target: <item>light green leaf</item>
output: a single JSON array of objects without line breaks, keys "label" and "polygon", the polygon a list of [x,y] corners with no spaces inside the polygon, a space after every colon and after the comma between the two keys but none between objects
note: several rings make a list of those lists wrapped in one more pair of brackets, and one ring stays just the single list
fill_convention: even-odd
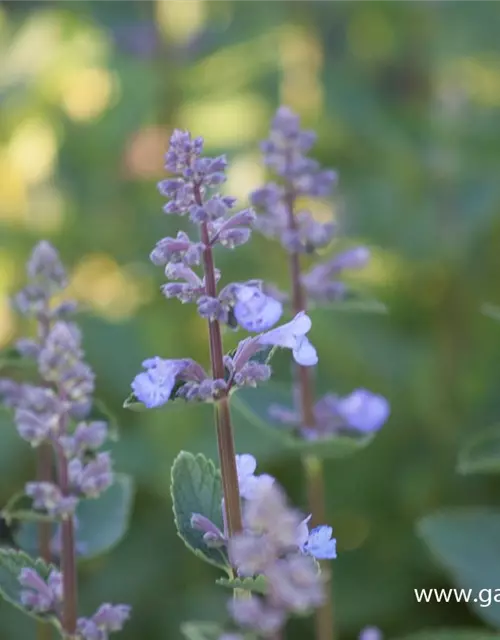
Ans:
[{"label": "light green leaf", "polygon": [[43,580],[47,579],[51,571],[52,567],[40,559],[33,559],[24,552],[11,549],[0,548],[0,596],[5,600],[26,614],[39,620],[52,624],[60,629],[59,623],[56,617],[51,614],[36,614],[24,608],[20,602],[20,596],[22,589],[18,579],[21,570],[25,568],[30,568],[35,570]]},{"label": "light green leaf", "polygon": [[284,455],[298,456],[313,455],[322,458],[337,458],[352,455],[372,441],[374,435],[362,436],[335,436],[314,441],[305,440],[295,435],[288,428],[269,416],[269,410],[272,405],[277,404],[290,408],[293,406],[291,392],[282,385],[271,382],[257,388],[238,390],[231,394],[230,398],[234,421],[244,421],[260,430],[279,445]]},{"label": "light green leaf", "polygon": [[[122,540],[128,529],[133,502],[134,490],[133,481],[130,476],[123,474],[116,474],[114,484],[98,498],[82,500],[79,504],[76,512],[78,523],[76,534],[76,540],[79,547],[79,559],[84,560],[94,558],[112,549]],[[32,522],[23,522],[14,535],[14,539],[20,547],[30,553],[35,554],[37,549],[37,525]],[[56,531],[55,525],[53,531],[54,535]]]},{"label": "light green leaf", "polygon": [[[444,510],[423,518],[418,524],[418,533],[424,540],[435,557],[451,575],[456,584],[462,589],[472,589],[470,605],[479,617],[496,628],[500,628],[500,602],[495,602],[494,597],[499,600],[500,590],[498,577],[500,573],[500,510],[470,507]],[[490,606],[485,606],[479,595],[481,590],[489,590],[491,597]],[[483,591],[484,599],[489,600],[488,591]]]},{"label": "light green leaf", "polygon": [[265,576],[258,576],[254,578],[249,577],[241,579],[239,578],[220,578],[215,581],[217,585],[233,589],[240,589],[256,593],[263,594],[267,593],[267,582]]},{"label": "light green leaf", "polygon": [[460,451],[457,466],[458,472],[462,474],[485,473],[500,473],[500,426],[497,425],[489,429],[481,432],[470,439]]},{"label": "light green leaf", "polygon": [[496,305],[489,303],[484,303],[481,307],[481,313],[486,316],[498,321],[500,321],[500,307]]},{"label": "light green leaf", "polygon": [[222,496],[221,478],[219,470],[215,468],[214,463],[201,454],[196,455],[182,450],[174,461],[171,472],[171,492],[173,503],[173,508],[178,534],[192,551],[207,562],[220,568],[226,569],[229,564],[223,550],[209,547],[204,543],[203,533],[191,527],[191,518],[193,513],[198,513],[206,517],[214,523],[219,529],[223,530],[221,502]]},{"label": "light green leaf", "polygon": [[186,622],[181,625],[181,632],[187,640],[217,640],[223,632],[223,629],[218,624],[210,622]]}]

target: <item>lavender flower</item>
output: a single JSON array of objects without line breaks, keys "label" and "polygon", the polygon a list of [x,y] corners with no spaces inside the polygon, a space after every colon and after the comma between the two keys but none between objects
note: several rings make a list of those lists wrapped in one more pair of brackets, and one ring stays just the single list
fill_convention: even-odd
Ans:
[{"label": "lavender flower", "polygon": [[56,521],[56,536],[49,541],[51,551],[63,558],[65,592],[63,597],[63,575],[53,569],[46,581],[33,569],[23,569],[18,576],[21,585],[20,602],[26,608],[38,613],[51,613],[59,619],[66,635],[83,640],[106,640],[108,632],[119,630],[128,615],[129,607],[103,605],[88,623],[84,635],[74,635],[71,623],[67,623],[67,612],[76,610],[76,585],[67,583],[76,580],[75,557],[79,549],[73,540],[76,523],[75,511],[81,498],[97,497],[114,482],[110,453],[97,451],[107,438],[107,423],[100,421],[85,421],[93,405],[94,375],[90,367],[84,362],[80,331],[76,325],[67,321],[67,316],[75,310],[74,302],[65,301],[54,304],[53,296],[60,293],[66,282],[66,276],[56,251],[46,241],[35,246],[27,267],[29,283],[16,297],[16,304],[21,313],[35,318],[37,322],[37,338],[20,338],[15,345],[22,356],[33,360],[38,367],[39,384],[27,384],[5,379],[0,380],[0,395],[4,403],[13,409],[16,426],[20,436],[34,447],[45,445],[57,462],[58,478],[53,478],[51,458],[46,465],[46,453],[40,459],[37,481],[25,484],[25,494],[32,499],[34,509],[42,511]]},{"label": "lavender flower", "polygon": [[260,345],[272,345],[292,349],[294,359],[299,364],[303,366],[312,366],[318,363],[318,359],[316,351],[305,335],[310,331],[312,324],[310,318],[303,311],[296,315],[294,319],[288,323],[259,336],[258,341]]},{"label": "lavender flower", "polygon": [[62,602],[63,597],[62,588],[62,574],[56,570],[52,570],[47,580],[43,580],[36,570],[28,568],[21,569],[18,579],[23,589],[20,595],[20,599],[23,606],[37,613],[41,613],[56,612]]},{"label": "lavender flower", "polygon": [[91,618],[79,618],[77,624],[77,640],[107,640],[110,633],[122,630],[124,624],[128,619],[130,615],[130,607],[126,605],[112,605],[107,603],[102,605]]},{"label": "lavender flower", "polygon": [[254,332],[265,331],[274,325],[281,317],[283,310],[282,303],[271,297],[266,295],[256,287],[243,286],[238,291],[236,295],[237,302],[234,307],[234,314],[238,324],[248,331]]},{"label": "lavender flower", "polygon": [[318,559],[332,559],[336,558],[336,540],[332,538],[332,528],[324,525],[316,527],[309,533],[307,529],[307,521],[304,521],[306,535],[299,536],[299,545],[303,552],[312,556]]},{"label": "lavender flower", "polygon": [[359,636],[359,640],[383,640],[383,636],[381,632],[378,628],[374,627],[366,627],[361,631]]},{"label": "lavender flower", "polygon": [[351,427],[363,432],[370,432],[378,430],[387,420],[390,411],[389,404],[385,398],[379,395],[374,394],[364,389],[359,389],[337,402],[337,410],[339,414],[346,422]]}]

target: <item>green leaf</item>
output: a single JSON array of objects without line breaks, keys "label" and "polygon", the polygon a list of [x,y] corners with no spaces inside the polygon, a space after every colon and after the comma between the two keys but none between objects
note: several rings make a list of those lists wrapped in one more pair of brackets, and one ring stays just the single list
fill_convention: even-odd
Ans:
[{"label": "green leaf", "polygon": [[219,529],[223,530],[221,502],[222,496],[221,478],[219,470],[215,468],[214,463],[201,454],[196,455],[182,450],[174,461],[171,472],[171,491],[175,521],[178,533],[188,548],[207,562],[220,568],[227,569],[229,563],[223,550],[208,547],[203,540],[203,533],[191,527],[191,518],[193,513],[198,513],[210,519]]},{"label": "green leaf", "polygon": [[271,382],[257,388],[240,389],[231,394],[230,399],[235,421],[244,421],[265,433],[267,437],[275,441],[280,447],[284,455],[299,456],[310,455],[322,458],[339,458],[354,454],[360,449],[368,445],[373,439],[374,435],[362,436],[334,436],[314,441],[308,441],[296,436],[290,429],[269,417],[269,409],[274,403],[291,408],[293,404],[291,393],[287,388],[280,384]]},{"label": "green leaf", "polygon": [[233,589],[240,589],[256,593],[263,594],[267,593],[267,582],[265,576],[256,576],[258,577],[238,578],[225,578],[223,577],[216,580],[217,585]]},{"label": "green leaf", "polygon": [[35,569],[43,580],[47,579],[53,567],[47,564],[42,559],[33,559],[24,552],[11,549],[0,548],[0,596],[5,600],[28,615],[42,621],[52,624],[60,629],[59,622],[55,616],[51,614],[36,614],[24,608],[20,602],[20,596],[22,588],[19,582],[18,577],[22,569],[27,568]]},{"label": "green leaf", "polygon": [[210,622],[186,622],[181,625],[181,632],[187,640],[218,640],[224,630],[218,624]]},{"label": "green leaf", "polygon": [[424,630],[397,639],[399,640],[500,640],[500,635],[477,629],[457,629],[432,629]]},{"label": "green leaf", "polygon": [[[500,602],[493,602],[493,594],[498,598],[499,591],[500,559],[500,510],[470,507],[444,510],[423,518],[418,524],[417,529],[419,534],[424,540],[435,557],[450,574],[459,587],[472,590],[470,605],[480,618],[496,628],[500,628]],[[486,589],[491,590],[492,598],[489,606],[485,606],[478,596],[479,592]]]},{"label": "green leaf", "polygon": [[108,438],[113,441],[117,441],[119,438],[119,426],[116,417],[113,413],[102,400],[98,398],[94,398],[93,404],[87,420],[103,421],[107,423],[108,427]]},{"label": "green leaf", "polygon": [[500,425],[495,426],[476,435],[468,441],[460,451],[457,466],[458,472],[465,475],[476,473],[500,473]]},{"label": "green leaf", "polygon": [[[111,550],[122,540],[128,529],[133,502],[134,490],[133,481],[130,476],[123,474],[116,474],[114,484],[98,498],[82,500],[79,504],[76,512],[78,523],[76,534],[76,542],[80,546],[79,559],[83,560],[97,557]],[[37,527],[35,522],[23,522],[14,534],[14,539],[20,547],[30,553],[37,554]],[[55,524],[53,533],[57,532]]]},{"label": "green leaf", "polygon": [[498,321],[500,321],[500,307],[496,305],[489,303],[484,303],[481,307],[481,313],[486,316]]},{"label": "green leaf", "polygon": [[0,371],[10,368],[25,369],[36,369],[36,364],[33,359],[24,357],[16,348],[12,347],[4,350],[0,352]]},{"label": "green leaf", "polygon": [[56,518],[40,512],[35,511],[32,507],[32,499],[27,496],[24,492],[20,491],[13,495],[0,513],[8,525],[15,520],[19,521],[19,520],[43,522],[54,522]]}]

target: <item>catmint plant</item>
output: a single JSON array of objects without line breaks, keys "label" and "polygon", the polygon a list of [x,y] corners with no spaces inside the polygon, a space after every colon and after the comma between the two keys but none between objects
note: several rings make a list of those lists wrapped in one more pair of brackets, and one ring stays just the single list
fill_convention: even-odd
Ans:
[{"label": "catmint plant", "polygon": [[[111,488],[115,479],[110,452],[100,450],[109,437],[107,422],[91,416],[94,403],[94,373],[84,359],[79,328],[68,319],[77,307],[72,301],[59,301],[66,284],[66,274],[55,249],[47,242],[41,242],[34,248],[27,265],[28,284],[15,296],[15,305],[21,314],[32,321],[37,330],[34,338],[22,338],[15,343],[15,352],[30,373],[28,381],[6,378],[0,379],[0,400],[12,411],[18,435],[36,450],[38,458],[38,471],[36,480],[25,484],[24,497],[16,496],[2,512],[10,520],[39,522],[38,549],[41,559],[36,561],[21,552],[2,549],[0,566],[20,569],[15,576],[19,588],[1,594],[25,611],[56,626],[62,637],[73,640],[106,640],[111,632],[119,631],[129,616],[130,606],[103,604],[91,617],[78,617],[77,558],[86,545],[77,541],[79,504],[83,501],[98,500]],[[17,504],[30,499],[30,509],[17,509]],[[97,521],[92,525],[98,529],[101,523]]]},{"label": "catmint plant", "polygon": [[[269,183],[253,192],[251,198],[252,204],[261,212],[254,224],[266,237],[277,240],[288,254],[291,288],[291,305],[295,314],[305,314],[309,304],[318,305],[344,299],[347,290],[340,278],[345,270],[362,268],[368,263],[370,256],[368,249],[362,246],[351,249],[304,269],[303,258],[313,255],[330,244],[336,232],[334,223],[316,221],[311,212],[301,207],[303,198],[327,197],[337,181],[336,172],[321,169],[319,163],[307,155],[316,140],[315,132],[301,129],[298,116],[286,107],[280,107],[272,122],[269,138],[261,144],[265,164],[276,176],[277,181]],[[269,419],[289,428],[296,437],[309,441],[326,440],[340,436],[363,436],[377,431],[389,417],[389,404],[385,398],[364,389],[359,389],[344,397],[331,392],[316,401],[315,397],[312,365],[317,363],[311,359],[301,360],[296,358],[295,406],[275,404],[269,407]],[[314,521],[325,519],[324,486],[321,458],[314,454],[303,455],[308,488],[309,506]],[[318,640],[331,640],[334,636],[333,609],[328,600],[316,615],[316,633]]]},{"label": "catmint plant", "polygon": [[[317,364],[317,352],[308,337],[312,321],[302,309],[287,323],[275,326],[283,314],[283,299],[259,279],[221,284],[223,274],[215,267],[214,252],[216,248],[234,248],[248,241],[256,218],[252,208],[234,212],[236,200],[218,191],[225,180],[226,157],[203,157],[203,139],[191,137],[189,132],[175,130],[171,137],[165,168],[174,176],[159,183],[159,190],[168,200],[163,212],[188,217],[197,233],[192,237],[184,231],[158,241],[149,258],[155,265],[163,267],[169,282],[162,286],[164,296],[196,305],[198,314],[207,320],[211,368],[209,372],[191,358],[170,359],[155,355],[142,363],[144,369],[132,382],[132,394],[124,404],[129,408],[156,409],[178,401],[187,403],[209,402],[214,404],[220,471],[202,455],[181,452],[172,466],[172,496],[176,525],[180,536],[197,555],[226,572],[227,577],[217,582],[235,590],[229,605],[232,630],[221,634],[224,639],[244,637],[239,633],[268,638],[281,631],[290,615],[306,613],[321,605],[325,600],[324,580],[315,558],[335,558],[336,550],[331,528],[326,526],[309,530],[309,519],[291,506],[275,479],[267,475],[255,475],[256,461],[250,454],[236,455],[231,421],[230,396],[243,387],[254,387],[271,377],[270,358],[277,348],[289,349],[295,361],[305,368]],[[243,338],[234,350],[225,354],[222,339],[224,326],[233,328],[242,327],[253,335]]]}]

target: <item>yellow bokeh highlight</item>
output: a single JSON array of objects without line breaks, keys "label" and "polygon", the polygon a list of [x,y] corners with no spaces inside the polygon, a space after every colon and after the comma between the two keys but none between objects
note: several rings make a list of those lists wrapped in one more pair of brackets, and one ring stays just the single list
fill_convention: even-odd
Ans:
[{"label": "yellow bokeh highlight", "polygon": [[113,321],[125,320],[133,316],[137,309],[151,298],[153,292],[151,284],[146,278],[135,273],[132,267],[120,267],[108,254],[88,254],[77,266],[72,275],[69,288],[69,294],[88,305],[95,313]]},{"label": "yellow bokeh highlight", "polygon": [[451,62],[444,70],[443,76],[441,80],[443,84],[452,82],[457,87],[466,93],[470,100],[480,106],[492,108],[500,106],[500,58],[491,56],[493,57],[477,58],[469,57],[459,58]]},{"label": "yellow bokeh highlight", "polygon": [[226,191],[241,201],[247,201],[250,192],[260,187],[265,181],[265,171],[261,161],[261,157],[257,154],[238,155],[232,159],[227,171],[227,178]]},{"label": "yellow bokeh highlight", "polygon": [[50,184],[44,184],[36,189],[26,207],[23,218],[25,227],[40,234],[53,234],[59,231],[63,225],[65,216],[65,202],[61,192]]},{"label": "yellow bokeh highlight", "polygon": [[6,221],[12,223],[19,222],[20,218],[27,205],[28,198],[25,180],[18,169],[14,166],[6,151],[0,152],[0,220]]},{"label": "yellow bokeh highlight", "polygon": [[282,103],[289,105],[302,113],[310,113],[317,114],[321,109],[323,101],[323,90],[319,75],[323,62],[323,55],[320,43],[316,35],[302,27],[294,26],[288,26],[281,30],[279,41],[279,51],[280,61],[283,71],[283,78],[281,86]]},{"label": "yellow bokeh highlight", "polygon": [[355,14],[349,26],[347,35],[348,39],[349,47],[355,56],[361,60],[377,62],[385,60],[389,58],[393,55],[396,43],[394,31],[381,10],[371,7],[365,8]]},{"label": "yellow bokeh highlight", "polygon": [[180,111],[178,119],[181,127],[188,129],[196,135],[202,133],[207,145],[224,146],[239,146],[243,143],[256,140],[261,130],[261,124],[267,115],[267,106],[263,99],[253,93],[217,100],[207,98],[202,101],[185,104]]},{"label": "yellow bokeh highlight", "polygon": [[58,144],[54,129],[48,122],[40,118],[34,118],[23,121],[14,131],[7,148],[7,156],[14,170],[18,170],[25,182],[31,185],[47,180],[52,175],[56,159]]},{"label": "yellow bokeh highlight", "polygon": [[204,0],[158,0],[156,7],[156,12],[157,20],[160,30],[166,35],[168,40],[181,43],[188,40],[201,30],[207,18],[207,9]]},{"label": "yellow bokeh highlight", "polygon": [[63,79],[61,89],[61,102],[63,108],[70,118],[76,121],[86,121],[98,118],[110,104],[111,100],[117,89],[117,80],[109,71],[103,68],[83,68],[72,72]]},{"label": "yellow bokeh highlight", "polygon": [[14,336],[14,314],[12,310],[8,294],[11,290],[15,277],[14,267],[15,263],[14,256],[5,250],[0,250],[0,348],[8,344]]}]

